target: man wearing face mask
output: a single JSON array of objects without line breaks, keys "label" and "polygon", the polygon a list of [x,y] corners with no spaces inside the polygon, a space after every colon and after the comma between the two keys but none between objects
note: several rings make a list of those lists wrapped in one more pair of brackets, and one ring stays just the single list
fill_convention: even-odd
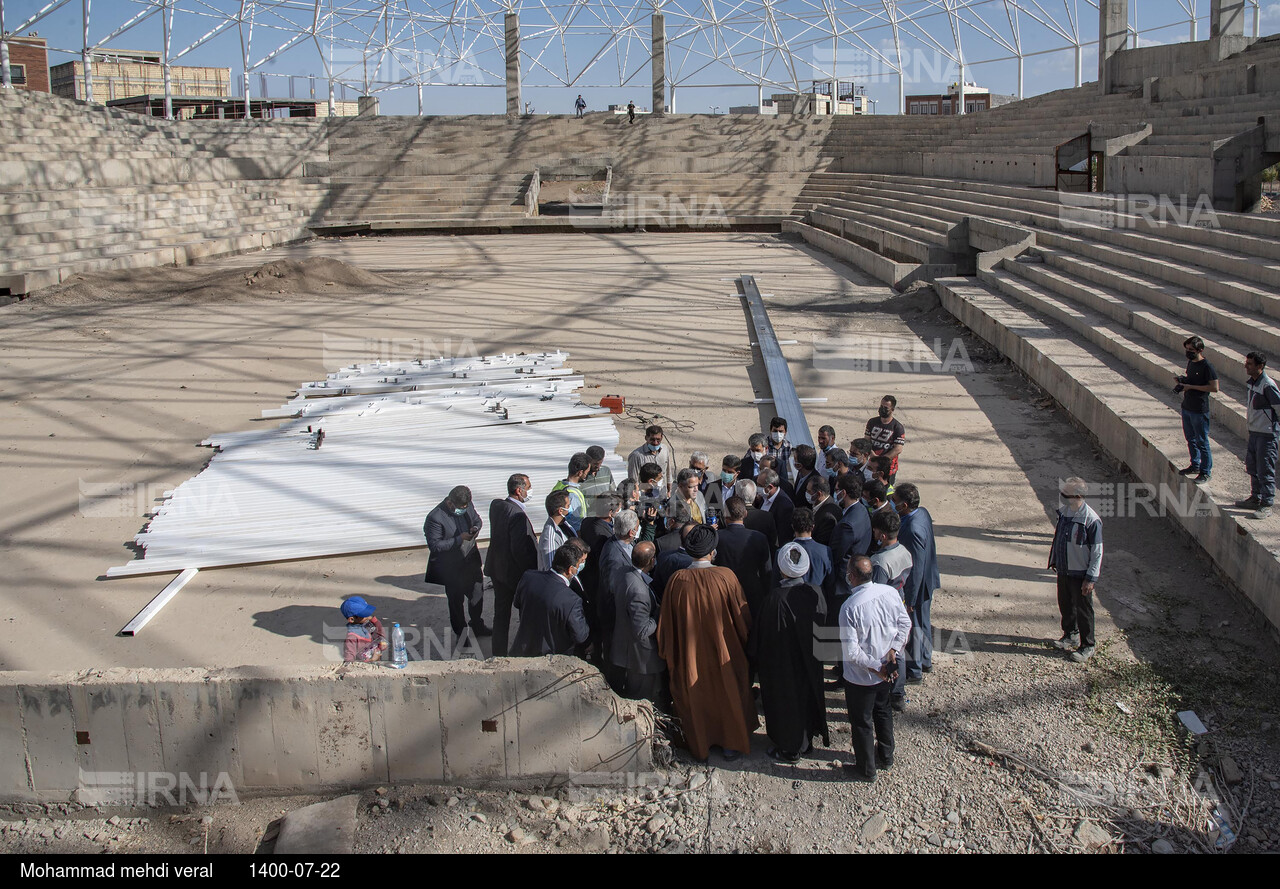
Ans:
[{"label": "man wearing face mask", "polygon": [[812,511],[814,527],[812,536],[814,540],[826,546],[830,546],[834,531],[842,515],[842,511],[837,505],[831,495],[831,487],[827,478],[815,477],[807,485],[807,500]]},{"label": "man wearing face mask", "polygon": [[1199,336],[1191,336],[1183,343],[1188,365],[1185,376],[1177,378],[1175,392],[1183,392],[1181,408],[1183,429],[1190,455],[1190,465],[1179,472],[1183,476],[1195,476],[1194,482],[1201,483],[1210,481],[1213,463],[1209,437],[1210,415],[1210,394],[1220,391],[1218,376],[1212,365],[1204,356],[1204,342]]},{"label": "man wearing face mask", "polygon": [[508,497],[503,500],[492,500],[489,510],[491,537],[484,564],[484,574],[491,578],[494,591],[494,615],[492,651],[494,657],[505,657],[508,653],[510,618],[516,587],[526,571],[538,569],[537,540],[525,507],[531,492],[529,476],[515,473],[507,481]]},{"label": "man wearing face mask", "polygon": [[569,585],[585,565],[585,553],[579,542],[573,541],[562,546],[554,552],[550,570],[528,571],[518,584],[513,604],[520,612],[520,623],[511,647],[511,656],[536,657],[555,654],[578,654],[589,639],[589,629],[585,619],[583,600]]},{"label": "man wearing face mask", "polygon": [[881,401],[878,416],[869,420],[864,435],[872,443],[874,456],[884,456],[892,459],[888,484],[892,485],[898,469],[898,457],[906,443],[905,428],[900,422],[892,418],[896,407],[896,397],[887,394]]},{"label": "man wearing face mask", "polygon": [[832,468],[828,462],[827,457],[830,451],[834,449],[836,438],[836,433],[833,427],[829,425],[824,425],[819,428],[817,436],[817,451],[815,461],[816,472],[827,477],[829,468]]},{"label": "man wearing face mask", "polygon": [[587,515],[587,502],[581,486],[589,471],[591,463],[590,459],[584,451],[572,455],[567,466],[567,476],[553,487],[553,491],[564,490],[569,494],[570,500],[569,511],[566,517],[566,521],[576,536],[580,533],[581,526]]},{"label": "man wearing face mask", "polygon": [[707,453],[699,451],[694,451],[690,458],[689,469],[694,470],[698,474],[699,484],[699,492],[704,494],[711,480],[708,469],[710,459]]},{"label": "man wearing face mask", "polygon": [[469,487],[458,486],[425,518],[424,533],[429,551],[428,564],[424,579],[426,583],[443,585],[448,603],[450,620],[455,637],[460,638],[467,625],[463,604],[469,612],[471,630],[477,636],[490,635],[492,631],[482,622],[483,584],[481,559],[475,542],[483,524],[473,505]]},{"label": "man wearing face mask", "polygon": [[1099,575],[1103,553],[1102,524],[1096,513],[1085,501],[1087,485],[1082,479],[1073,477],[1064,481],[1060,490],[1063,505],[1059,509],[1048,565],[1057,572],[1057,589],[1063,636],[1053,644],[1061,650],[1077,649],[1071,654],[1071,660],[1078,663],[1086,663],[1095,652],[1095,628],[1093,594]]},{"label": "man wearing face mask", "polygon": [[810,445],[798,445],[793,450],[794,460],[796,471],[793,488],[789,493],[796,505],[803,506],[809,480],[820,475],[816,467],[817,451]]},{"label": "man wearing face mask", "polygon": [[628,458],[628,477],[643,481],[640,468],[647,464],[655,464],[661,468],[663,477],[671,482],[675,480],[678,470],[673,448],[665,440],[663,428],[657,425],[650,425],[645,432],[645,443],[631,452]]},{"label": "man wearing face mask", "polygon": [[832,568],[836,581],[833,591],[833,601],[829,603],[828,614],[838,614],[841,602],[853,591],[846,581],[850,559],[858,555],[866,555],[871,548],[872,535],[869,515],[861,499],[862,483],[855,473],[849,473],[841,477],[837,483],[834,499],[841,510],[841,517],[836,526],[831,539]]},{"label": "man wearing face mask", "polygon": [[538,546],[538,568],[542,571],[550,570],[554,555],[560,547],[576,536],[566,521],[569,509],[569,494],[565,489],[550,492],[545,501],[545,506],[548,516],[547,520],[543,527]]},{"label": "man wearing face mask", "polygon": [[710,484],[705,493],[705,500],[708,512],[723,524],[724,503],[735,494],[734,486],[738,478],[741,459],[734,455],[726,455],[722,462],[722,466],[718,479]]},{"label": "man wearing face mask", "polygon": [[779,417],[773,417],[770,423],[770,431],[767,443],[767,456],[774,458],[774,468],[785,482],[789,483],[793,480],[792,469],[792,446],[787,439],[787,419]]},{"label": "man wearing face mask", "polygon": [[778,473],[772,469],[764,469],[755,481],[764,498],[761,508],[770,515],[774,523],[777,542],[779,546],[792,541],[791,515],[795,508],[794,503],[782,488]]},{"label": "man wearing face mask", "polygon": [[742,499],[747,509],[744,525],[748,529],[756,531],[764,536],[769,547],[771,558],[778,548],[776,525],[769,513],[753,505],[758,499],[757,483],[749,479],[742,478],[735,485],[736,496]]},{"label": "man wearing face mask", "polygon": [[755,480],[761,469],[760,461],[767,455],[767,437],[761,433],[753,433],[748,440],[748,450],[742,459],[739,471],[739,478]]}]

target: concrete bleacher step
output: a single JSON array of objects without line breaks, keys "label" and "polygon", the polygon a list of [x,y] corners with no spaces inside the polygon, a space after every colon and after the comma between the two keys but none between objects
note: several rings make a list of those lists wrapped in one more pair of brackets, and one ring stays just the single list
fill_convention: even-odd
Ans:
[{"label": "concrete bleacher step", "polygon": [[[1142,304],[1128,302],[1108,291],[1041,264],[1005,260],[994,270],[978,272],[983,283],[994,283],[1001,291],[1020,299],[1036,310],[1068,326],[1074,332],[1134,368],[1156,384],[1172,388],[1175,377],[1183,372],[1182,342],[1191,334],[1174,320]],[[1206,356],[1219,370],[1222,394],[1218,401],[1217,421],[1242,439],[1248,437],[1243,405],[1244,387],[1235,380],[1243,365],[1244,349],[1237,342],[1205,336]]]},{"label": "concrete bleacher step", "polygon": [[1280,625],[1280,514],[1257,521],[1229,504],[1249,494],[1249,481],[1243,465],[1244,441],[1218,423],[1211,428],[1214,457],[1213,481],[1199,487],[1176,473],[1188,461],[1178,405],[1163,386],[1134,376],[1131,366],[1012,297],[969,279],[940,279],[934,282],[944,306],[964,324],[1000,351],[1059,403],[1141,482],[1167,496],[1165,511],[1241,589],[1272,625]]}]

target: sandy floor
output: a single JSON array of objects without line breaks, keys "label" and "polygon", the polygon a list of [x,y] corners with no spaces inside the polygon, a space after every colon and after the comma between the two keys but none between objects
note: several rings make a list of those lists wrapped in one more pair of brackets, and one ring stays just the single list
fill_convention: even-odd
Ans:
[{"label": "sandy floor", "polygon": [[[935,521],[944,582],[932,611],[943,649],[898,724],[898,767],[872,790],[830,778],[850,741],[840,692],[828,693],[833,746],[795,768],[771,765],[763,729],[735,765],[712,758],[712,800],[678,812],[679,829],[651,836],[639,823],[609,827],[618,848],[890,850],[1082,848],[1079,818],[1101,819],[1120,842],[1142,850],[1164,836],[1179,850],[1212,843],[1184,802],[1201,768],[1222,769],[1228,753],[1244,772],[1233,799],[1249,812],[1240,851],[1280,845],[1278,657],[1267,629],[1211,574],[1206,561],[1160,517],[1105,517],[1106,557],[1099,592],[1099,656],[1083,669],[1045,643],[1058,635],[1054,586],[1045,566],[1058,479],[1075,474],[1099,484],[1126,480],[1036,389],[924,299],[896,295],[832,259],[770,236],[639,234],[323,241],[270,256],[335,257],[385,277],[386,285],[319,281],[319,295],[245,286],[242,272],[266,261],[262,254],[188,270],[159,270],[86,286],[56,301],[31,300],[1,309],[0,378],[3,389],[3,591],[8,615],[0,632],[0,668],[37,670],[104,666],[311,663],[324,659],[321,637],[343,596],[365,594],[386,618],[442,630],[447,624],[444,598],[422,585],[423,550],[202,572],[136,639],[114,635],[168,579],[101,580],[106,567],[124,562],[151,499],[199,470],[207,454],[195,444],[211,432],[251,428],[260,409],[281,403],[297,384],[370,351],[386,356],[565,347],[597,394],[622,393],[639,414],[618,417],[623,454],[640,442],[646,418],[659,418],[684,459],[692,448],[735,454],[773,411],[751,403],[767,389],[732,278],[755,273],[788,356],[800,395],[829,399],[806,407],[811,428],[831,422],[842,440],[859,433],[884,393],[896,393],[910,440],[898,478],[918,483]],[[410,802],[403,818],[361,815],[361,850],[514,848],[502,835],[524,804],[499,792],[458,809]],[[926,343],[961,362],[960,372],[858,369],[813,342],[835,336],[862,337],[844,352],[864,355],[868,337],[890,359]],[[209,848],[251,850],[275,807],[265,804],[217,813],[234,827]],[[180,824],[174,838],[95,827],[86,847],[158,851],[189,842]],[[57,822],[14,826],[0,842],[9,850],[80,849],[56,839]],[[1213,730],[1209,750],[1190,757],[1173,712],[1193,708]],[[543,849],[591,847],[578,826],[529,825]],[[86,516],[80,494],[101,483],[135,486],[110,516],[96,500]],[[1124,803],[1090,808],[1062,789],[1062,779]],[[973,754],[975,741],[1011,751],[1043,772]],[[864,822],[879,810],[889,817],[886,837],[870,841]],[[466,814],[478,806],[490,813],[487,827]],[[603,819],[636,801],[608,802]],[[781,824],[811,826],[783,837]],[[438,820],[436,840],[420,843]]]}]

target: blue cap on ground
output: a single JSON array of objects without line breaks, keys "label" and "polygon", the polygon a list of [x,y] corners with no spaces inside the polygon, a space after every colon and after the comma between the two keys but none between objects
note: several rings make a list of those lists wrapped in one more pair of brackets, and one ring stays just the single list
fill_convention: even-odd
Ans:
[{"label": "blue cap on ground", "polygon": [[341,607],[341,613],[348,619],[354,617],[362,618],[372,616],[376,609],[363,598],[358,596],[353,596],[345,599]]}]

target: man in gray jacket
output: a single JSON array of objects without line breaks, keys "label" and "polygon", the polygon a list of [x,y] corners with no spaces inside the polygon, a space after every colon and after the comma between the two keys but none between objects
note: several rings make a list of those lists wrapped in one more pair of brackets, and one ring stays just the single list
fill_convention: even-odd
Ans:
[{"label": "man in gray jacket", "polygon": [[656,635],[659,607],[651,589],[651,573],[656,561],[656,546],[646,541],[636,544],[632,552],[631,567],[615,575],[616,619],[610,656],[614,665],[625,672],[625,693],[628,698],[648,700],[658,706],[663,706],[666,665],[657,652]]},{"label": "man in gray jacket", "polygon": [[1245,368],[1248,375],[1246,407],[1247,411],[1248,443],[1245,464],[1251,483],[1251,493],[1248,499],[1236,503],[1238,507],[1254,509],[1253,519],[1263,519],[1271,514],[1274,501],[1278,447],[1280,440],[1280,390],[1265,372],[1267,362],[1265,355],[1257,351],[1248,353],[1245,360]]},{"label": "man in gray jacket", "polygon": [[448,603],[450,622],[455,636],[460,638],[470,619],[470,628],[477,637],[491,635],[492,631],[482,621],[483,591],[482,562],[475,543],[483,524],[473,504],[470,490],[465,486],[457,486],[451,490],[448,496],[428,514],[424,523],[424,534],[429,551],[425,583],[443,585]]},{"label": "man in gray jacket", "polygon": [[1074,476],[1063,482],[1060,491],[1064,505],[1060,507],[1048,565],[1057,572],[1057,589],[1063,636],[1053,644],[1061,650],[1073,650],[1071,660],[1078,663],[1086,663],[1095,652],[1095,631],[1093,592],[1099,576],[1103,552],[1102,523],[1095,511],[1085,503],[1086,482]]}]

